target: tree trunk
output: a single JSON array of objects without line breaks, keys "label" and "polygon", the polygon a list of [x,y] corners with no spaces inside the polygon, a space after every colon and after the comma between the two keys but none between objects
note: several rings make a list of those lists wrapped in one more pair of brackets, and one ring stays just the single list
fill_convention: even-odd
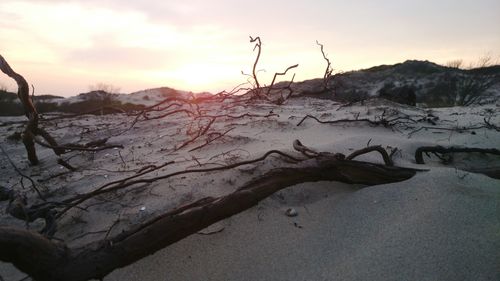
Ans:
[{"label": "tree trunk", "polygon": [[69,249],[64,245],[53,242],[37,234],[24,230],[0,227],[0,260],[13,263],[17,267],[39,281],[57,281],[68,280],[81,281],[93,278],[101,279],[115,269],[128,265],[167,246],[203,229],[212,224],[248,209],[272,194],[286,187],[305,182],[328,181],[373,185],[404,181],[415,175],[416,170],[357,161],[339,159],[332,155],[322,155],[316,158],[304,161],[291,168],[277,168],[246,184],[228,195],[216,198],[208,197],[173,210],[118,235],[112,239],[95,242],[80,248]]},{"label": "tree trunk", "polygon": [[[26,115],[28,119],[28,122],[22,136],[23,143],[27,151],[28,158],[31,164],[35,165],[39,163],[36,153],[34,138],[37,135],[41,135],[52,147],[58,147],[57,143],[54,138],[51,137],[49,133],[42,129],[38,125],[39,117],[36,109],[29,94],[29,85],[23,76],[15,72],[1,54],[0,57],[0,70],[14,80],[15,80],[18,86],[18,92],[17,94],[22,104]],[[63,150],[55,148],[54,151],[57,155],[63,154]]]},{"label": "tree trunk", "polygon": [[38,164],[38,160],[33,139],[35,134],[34,133],[38,127],[38,112],[34,106],[29,94],[29,86],[27,82],[23,76],[15,72],[10,66],[4,58],[0,54],[0,70],[10,77],[15,80],[18,86],[18,92],[17,94],[24,108],[25,114],[28,118],[28,123],[22,137],[22,139],[27,151],[29,161],[34,165]]}]

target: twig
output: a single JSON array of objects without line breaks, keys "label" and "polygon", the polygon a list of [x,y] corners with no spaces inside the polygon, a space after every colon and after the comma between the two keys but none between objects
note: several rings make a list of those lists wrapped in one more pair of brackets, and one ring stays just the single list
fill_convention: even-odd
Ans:
[{"label": "twig", "polygon": [[295,65],[289,66],[285,71],[280,73],[276,72],[269,87],[268,88],[267,94],[269,95],[273,87],[277,76],[287,75],[285,74],[291,69],[296,68],[300,65],[296,64]]},{"label": "twig", "polygon": [[489,128],[486,126],[482,126],[462,127],[456,127],[452,128],[442,127],[437,127],[423,126],[419,128],[412,131],[408,134],[408,138],[409,138],[414,134],[422,130],[440,130],[447,131],[458,132],[460,133],[464,131],[475,130],[483,128]]},{"label": "twig", "polygon": [[295,140],[293,143],[293,148],[298,151],[302,153],[304,155],[309,158],[311,158],[315,157],[319,155],[319,153],[303,145],[299,140]]},{"label": "twig", "polygon": [[71,171],[73,171],[73,172],[77,170],[76,168],[72,166],[67,162],[61,158],[60,157],[57,161],[57,163]]},{"label": "twig", "polygon": [[174,150],[177,151],[196,141],[196,140],[202,136],[207,133],[207,132],[215,121],[216,120],[216,116],[215,118],[211,118],[208,124],[198,132],[198,134],[194,137],[186,141]]},{"label": "twig", "polygon": [[104,239],[106,240],[114,227],[121,221],[121,215],[120,213],[118,217],[115,221],[107,231],[105,236]]},{"label": "twig", "polygon": [[33,189],[42,200],[46,201],[46,199],[45,198],[37,187],[33,179],[20,171],[6,152],[3,147],[3,146],[0,145],[0,149],[11,165],[14,169],[20,176],[29,180]]},{"label": "twig", "polygon": [[279,115],[274,113],[270,113],[265,115],[256,114],[248,113],[243,113],[245,114],[237,115],[224,114],[216,115],[205,115],[197,116],[196,119],[201,118],[221,118],[240,119],[246,117],[258,117],[267,118],[275,116],[279,116]]},{"label": "twig", "polygon": [[194,148],[188,151],[189,152],[191,152],[202,148],[206,146],[216,140],[224,136],[231,131],[235,129],[236,128],[231,128],[222,133],[218,133],[218,136],[214,138],[207,139],[205,143]]},{"label": "twig", "polygon": [[388,154],[386,150],[379,145],[375,146],[371,146],[361,149],[358,150],[352,153],[348,156],[347,155],[346,160],[352,160],[356,157],[370,152],[375,151],[379,152],[382,155],[385,165],[390,166],[394,166],[394,164],[391,158]]},{"label": "twig", "polygon": [[420,147],[416,150],[415,155],[415,159],[417,164],[425,164],[423,157],[423,153],[427,153],[429,152],[434,153],[438,153],[442,154],[447,153],[486,153],[496,155],[500,155],[500,150],[496,149],[475,148],[461,147],[453,147],[433,146],[423,146],[425,147]]},{"label": "twig", "polygon": [[319,123],[324,124],[334,124],[346,122],[367,122],[373,125],[379,125],[383,123],[380,121],[375,121],[368,119],[344,119],[334,120],[324,121],[320,120],[316,117],[311,115],[306,115],[305,117],[301,119],[301,121],[296,125],[299,126],[307,119],[310,118],[315,120]]},{"label": "twig", "polygon": [[260,85],[257,76],[256,69],[258,62],[260,58],[261,53],[261,49],[262,45],[260,37],[258,36],[255,38],[254,39],[251,35],[250,38],[250,43],[252,43],[256,42],[255,46],[254,47],[254,52],[256,48],[257,50],[258,48],[258,53],[256,59],[255,59],[252,71],[254,81],[257,92],[257,96],[259,95],[258,91],[260,90]]},{"label": "twig", "polygon": [[80,145],[73,145],[75,144],[66,145],[54,146],[43,142],[35,138],[35,142],[40,145],[47,148],[56,149],[64,151],[63,154],[66,153],[67,150],[72,151],[84,151],[95,152],[113,148],[124,148],[123,145],[108,145],[100,147],[94,148],[87,147]]},{"label": "twig", "polygon": [[323,80],[324,85],[324,89],[327,89],[328,87],[328,83],[333,71],[333,70],[331,67],[331,63],[324,51],[324,46],[316,40],[316,44],[320,46],[321,52],[324,59],[327,63],[327,65],[324,73]]},{"label": "twig", "polygon": [[[139,179],[130,181],[152,171],[148,170],[140,174],[134,175],[124,179],[108,183],[91,192],[79,195],[75,197],[64,200],[63,203],[68,206],[66,207],[56,215],[56,219],[61,217],[65,213],[72,208],[97,195],[109,192],[134,185],[144,183],[153,183],[153,182],[184,174],[209,172],[226,170],[262,161],[271,155],[276,154],[297,162],[303,161],[302,160],[277,150],[272,150],[267,152],[262,156],[258,158],[240,162],[220,167],[195,169],[180,171],[156,177]],[[168,162],[162,166],[165,166],[175,162]]]},{"label": "twig", "polygon": [[484,119],[484,123],[485,123],[487,128],[489,129],[493,129],[497,131],[500,131],[500,127],[495,125],[490,122],[491,118],[490,116],[487,120],[486,116]]}]

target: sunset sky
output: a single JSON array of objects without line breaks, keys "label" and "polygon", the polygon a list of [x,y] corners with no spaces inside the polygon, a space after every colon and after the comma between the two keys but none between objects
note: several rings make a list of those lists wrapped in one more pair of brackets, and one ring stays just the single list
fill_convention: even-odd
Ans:
[{"label": "sunset sky", "polygon": [[[111,84],[127,93],[143,89],[164,86],[193,91],[217,91],[231,88],[247,79],[240,72],[250,73],[256,53],[249,41],[249,35],[262,37],[263,51],[259,65],[261,84],[267,84],[274,73],[282,71],[288,66],[298,63],[295,81],[319,77],[323,75],[325,65],[315,40],[323,43],[336,71],[345,71],[378,65],[401,62],[407,59],[425,59],[441,63],[456,59],[471,62],[487,54],[496,59],[500,58],[500,0],[422,0],[416,1],[394,0],[307,0],[256,0],[250,1],[210,0],[161,1],[157,0],[0,0],[0,52],[17,72],[23,74],[30,84],[34,84],[38,94],[52,94],[68,96],[88,91],[90,85],[100,82]],[[14,91],[17,87],[7,76],[0,74],[0,85]]]}]

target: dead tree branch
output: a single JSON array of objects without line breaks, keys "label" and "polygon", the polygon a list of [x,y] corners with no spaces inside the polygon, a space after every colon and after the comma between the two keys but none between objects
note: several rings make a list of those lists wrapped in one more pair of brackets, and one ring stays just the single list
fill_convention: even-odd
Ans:
[{"label": "dead tree branch", "polygon": [[[152,170],[151,169],[146,171],[129,177],[125,179],[115,181],[104,185],[88,193],[79,195],[75,197],[64,200],[59,206],[64,206],[65,208],[57,214],[56,218],[61,217],[65,212],[97,195],[103,194],[135,185],[140,184],[151,183],[184,174],[210,172],[228,170],[244,165],[251,164],[265,160],[268,156],[276,154],[293,161],[298,162],[302,161],[302,160],[277,150],[270,150],[262,156],[255,159],[248,160],[224,166],[212,168],[191,169],[170,173],[168,174],[150,178],[139,178],[160,168]],[[45,208],[47,207],[52,208],[55,206],[46,206],[46,204],[41,204],[35,208]],[[173,161],[160,166],[161,168],[174,163]]]},{"label": "dead tree branch", "polygon": [[254,48],[254,52],[256,48],[258,51],[252,70],[252,73],[255,85],[256,93],[257,96],[261,95],[260,94],[260,85],[258,79],[256,70],[258,62],[260,58],[262,46],[261,40],[259,36],[258,36],[254,38],[251,35],[250,37],[250,43],[252,43],[256,42]]},{"label": "dead tree branch", "polygon": [[425,164],[423,157],[423,153],[437,153],[441,154],[452,153],[484,153],[496,155],[500,155],[500,150],[496,149],[473,148],[463,147],[454,147],[432,146],[423,146],[425,147],[420,147],[416,150],[415,155],[415,159],[417,164]]},{"label": "dead tree branch", "polygon": [[177,151],[181,149],[194,142],[202,136],[206,134],[207,132],[211,127],[214,122],[215,122],[216,118],[211,118],[209,122],[205,127],[201,128],[200,129],[196,135],[192,138],[188,140],[183,143],[178,147],[175,150]]},{"label": "dead tree branch", "polygon": [[22,137],[25,147],[27,151],[29,161],[34,165],[38,164],[38,160],[33,139],[38,127],[38,112],[34,106],[29,94],[29,86],[27,82],[23,76],[15,72],[10,66],[4,58],[0,54],[0,70],[8,76],[14,80],[15,80],[18,86],[18,96],[24,109],[26,115],[29,120]]},{"label": "dead tree branch", "polygon": [[489,129],[493,129],[500,132],[500,126],[492,124],[491,121],[491,117],[487,118],[485,117],[484,119],[485,127]]},{"label": "dead tree branch", "polygon": [[280,99],[274,103],[280,105],[282,104],[292,96],[293,92],[293,90],[291,86],[293,84],[295,76],[295,74],[294,74],[291,79],[287,86],[284,87],[280,90],[287,90],[289,93],[285,96],[287,97],[283,97],[283,95],[281,95]]},{"label": "dead tree branch", "polygon": [[31,164],[36,165],[39,161],[36,153],[35,144],[36,139],[34,138],[38,135],[42,136],[48,144],[49,147],[53,149],[56,155],[61,155],[63,151],[58,145],[54,138],[47,132],[43,129],[39,127],[39,116],[37,111],[29,94],[29,87],[27,82],[24,77],[14,71],[3,57],[0,54],[0,70],[10,77],[15,80],[18,86],[18,96],[24,108],[25,114],[28,118],[28,122],[22,135],[22,139],[28,154],[28,158]]},{"label": "dead tree branch", "polygon": [[249,113],[243,113],[245,114],[235,115],[226,114],[214,115],[203,115],[195,117],[197,118],[220,118],[237,119],[241,119],[247,117],[252,117],[250,118],[257,117],[267,118],[276,116],[280,116],[279,115],[274,113],[270,113],[265,115]]},{"label": "dead tree branch", "polygon": [[385,149],[383,148],[379,145],[375,146],[370,146],[356,151],[346,157],[346,160],[352,160],[356,157],[370,152],[375,151],[379,152],[382,155],[385,165],[390,166],[394,166],[394,164],[391,158]]},{"label": "dead tree branch", "polygon": [[31,186],[32,188],[37,194],[41,199],[45,200],[45,198],[37,187],[37,186],[32,178],[26,175],[20,171],[11,159],[10,157],[4,149],[3,146],[0,145],[0,149],[11,165],[18,174],[23,178],[27,179],[31,182]]},{"label": "dead tree branch", "polygon": [[108,149],[117,148],[123,148],[123,145],[104,145],[104,144],[107,140],[108,139],[104,139],[104,143],[99,143],[99,141],[94,141],[90,142],[87,144],[69,144],[54,146],[50,144],[45,143],[35,138],[34,137],[34,141],[38,144],[44,147],[59,151],[58,155],[64,154],[68,152],[69,151],[82,151],[93,152],[100,151]]},{"label": "dead tree branch", "polygon": [[50,280],[54,281],[65,280],[83,281],[93,278],[101,279],[115,269],[128,265],[141,258],[151,254],[188,236],[199,231],[216,222],[246,210],[279,190],[299,183],[321,181],[338,181],[349,183],[372,185],[404,181],[415,175],[417,170],[336,158],[330,154],[321,154],[320,156],[300,162],[294,167],[274,169],[244,185],[228,195],[216,198],[208,197],[170,211],[138,226],[111,238],[106,239],[77,248],[69,248],[64,244],[53,242],[35,233],[24,230],[5,227],[0,227],[0,260],[11,263],[37,280],[41,281]]},{"label": "dead tree branch", "polygon": [[271,91],[272,90],[277,77],[277,76],[281,76],[286,75],[286,73],[290,70],[298,67],[300,65],[296,64],[291,66],[290,66],[283,72],[279,72],[281,73],[276,72],[273,77],[272,81],[269,87],[268,88],[267,95],[269,95]]},{"label": "dead tree branch", "polygon": [[365,118],[347,119],[329,120],[325,121],[321,120],[316,117],[311,115],[307,115],[301,119],[301,121],[296,126],[300,126],[305,120],[309,118],[313,119],[319,123],[324,124],[334,124],[343,123],[362,122],[366,122],[372,125],[377,126],[381,125],[385,127],[389,127],[406,122],[414,123],[415,121],[406,116],[404,117],[398,116],[400,117],[395,117],[391,119],[386,119],[383,113],[378,120],[372,120]]},{"label": "dead tree branch", "polygon": [[323,44],[322,44],[317,41],[316,40],[316,44],[320,46],[321,51],[323,58],[326,61],[327,65],[324,74],[323,79],[324,89],[327,90],[328,88],[328,83],[331,77],[333,70],[331,66],[331,63],[324,51],[324,47]]},{"label": "dead tree branch", "polygon": [[304,155],[309,158],[317,157],[319,154],[318,152],[311,149],[303,145],[299,140],[295,140],[293,143],[293,148]]},{"label": "dead tree branch", "polygon": [[494,129],[496,128],[490,126],[488,124],[484,125],[467,127],[460,127],[460,126],[448,128],[449,127],[439,127],[423,126],[416,129],[408,133],[409,138],[416,133],[421,131],[424,130],[436,130],[449,131],[463,133],[461,132],[475,130],[485,128],[490,129]]},{"label": "dead tree branch", "polygon": [[194,148],[189,150],[189,152],[191,152],[202,148],[213,142],[218,139],[219,139],[225,136],[226,134],[235,129],[236,128],[231,128],[222,133],[213,133],[211,137],[210,135],[209,137],[205,142],[205,143]]}]

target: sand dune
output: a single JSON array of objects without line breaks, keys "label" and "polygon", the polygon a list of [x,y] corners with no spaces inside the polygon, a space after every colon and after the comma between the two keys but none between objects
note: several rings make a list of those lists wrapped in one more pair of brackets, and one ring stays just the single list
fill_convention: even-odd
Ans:
[{"label": "sand dune", "polygon": [[[107,182],[134,174],[144,166],[172,161],[176,163],[154,172],[151,177],[200,166],[211,167],[259,157],[269,150],[276,149],[293,154],[292,141],[298,139],[315,151],[348,153],[369,145],[379,145],[394,153],[393,159],[397,166],[429,169],[404,182],[367,187],[331,182],[309,183],[290,187],[268,198],[255,207],[216,224],[206,231],[209,235],[195,234],[125,268],[117,270],[104,279],[115,280],[494,280],[499,278],[500,225],[498,207],[500,200],[499,181],[484,175],[465,171],[469,167],[499,167],[499,156],[458,154],[445,165],[436,157],[426,158],[426,165],[416,165],[413,154],[418,147],[432,145],[500,148],[499,131],[486,128],[460,130],[456,128],[480,126],[488,116],[495,125],[500,123],[498,107],[494,105],[426,110],[404,106],[381,100],[374,100],[364,104],[343,107],[331,101],[308,98],[291,99],[284,105],[255,104],[224,108],[224,104],[214,103],[202,105],[206,115],[229,114],[234,116],[249,113],[254,117],[235,118],[219,117],[211,126],[207,134],[179,149],[182,144],[194,137],[189,131],[208,125],[209,119],[194,120],[182,113],[154,120],[139,121],[132,127],[135,117],[122,115],[86,116],[43,123],[60,142],[83,142],[106,137],[109,143],[120,144],[125,148],[89,153],[73,152],[65,157],[78,171],[58,176],[64,169],[56,163],[56,157],[49,149],[38,148],[41,166],[30,167],[25,158],[24,148],[20,142],[5,141],[5,137],[20,129],[10,126],[0,126],[1,144],[20,169],[53,191],[54,200],[64,198],[72,194],[86,192]],[[288,165],[275,157],[257,164],[215,173],[195,173],[159,181],[87,203],[88,211],[74,209],[61,219],[56,237],[75,247],[103,238],[112,224],[111,235],[170,209],[206,196],[222,196],[235,190],[244,183],[276,166]],[[310,118],[296,126],[308,113],[322,120],[403,118],[391,127],[375,126],[366,122],[346,122],[335,124],[321,124]],[[19,178],[2,157],[2,185],[19,187]],[[2,263],[0,273],[5,280],[17,280],[25,275]],[[2,213],[1,224],[24,227],[24,223]],[[371,153],[358,158],[365,161],[383,163],[379,155]],[[287,217],[284,212],[289,208],[297,209],[298,217]],[[210,138],[227,131],[225,135],[203,146]],[[435,115],[437,124],[432,126],[426,118]],[[2,122],[16,120],[23,118],[2,118]],[[30,200],[35,200],[35,196],[26,190]],[[0,207],[5,210],[7,202],[1,202]],[[30,227],[40,227],[40,221]],[[457,130],[445,130],[437,128],[453,128]]]}]

